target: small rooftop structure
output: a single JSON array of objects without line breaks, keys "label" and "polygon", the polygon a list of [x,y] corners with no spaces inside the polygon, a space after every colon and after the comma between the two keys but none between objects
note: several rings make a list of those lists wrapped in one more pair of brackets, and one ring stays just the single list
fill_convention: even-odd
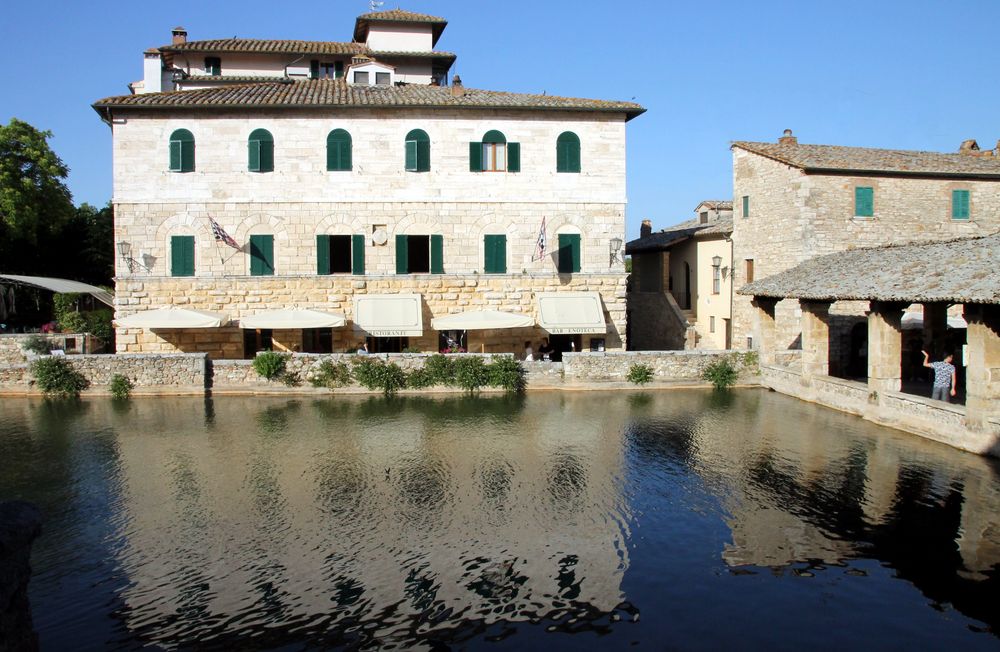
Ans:
[{"label": "small rooftop structure", "polygon": [[703,237],[711,235],[727,235],[733,232],[733,222],[731,216],[722,216],[708,223],[701,223],[699,219],[688,220],[650,235],[633,240],[626,244],[625,253],[629,255],[662,250],[677,243],[692,237]]}]

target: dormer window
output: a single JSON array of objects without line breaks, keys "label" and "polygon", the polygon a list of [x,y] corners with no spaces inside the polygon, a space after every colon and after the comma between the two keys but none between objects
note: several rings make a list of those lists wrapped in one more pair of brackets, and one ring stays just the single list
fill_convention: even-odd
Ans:
[{"label": "dormer window", "polygon": [[355,57],[354,61],[349,70],[349,78],[352,84],[357,85],[366,85],[391,86],[394,82],[394,67],[362,57]]},{"label": "dormer window", "polygon": [[206,74],[214,76],[221,76],[221,57],[205,57],[204,62],[204,70]]},{"label": "dormer window", "polygon": [[390,85],[391,77],[390,73],[386,72],[375,72],[376,85],[381,86],[386,86]]},{"label": "dormer window", "polygon": [[353,82],[356,84],[369,85],[369,71],[354,71],[354,77]]}]

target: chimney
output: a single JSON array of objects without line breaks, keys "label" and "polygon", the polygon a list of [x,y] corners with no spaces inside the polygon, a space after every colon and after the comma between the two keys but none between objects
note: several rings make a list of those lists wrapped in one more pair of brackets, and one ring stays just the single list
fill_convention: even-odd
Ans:
[{"label": "chimney", "polygon": [[184,27],[179,26],[172,29],[172,45],[184,44],[187,40],[187,32]]},{"label": "chimney", "polygon": [[453,76],[451,90],[451,95],[455,97],[459,97],[465,94],[464,88],[460,76],[456,74]]},{"label": "chimney", "polygon": [[651,220],[647,219],[642,221],[640,229],[640,237],[643,238],[650,236],[652,233],[652,227]]},{"label": "chimney", "polygon": [[778,140],[778,144],[783,145],[798,145],[797,137],[793,136],[793,133],[791,129],[785,129],[782,136]]},{"label": "chimney", "polygon": [[976,155],[980,149],[975,139],[969,139],[962,142],[959,149],[959,153],[972,155]]}]

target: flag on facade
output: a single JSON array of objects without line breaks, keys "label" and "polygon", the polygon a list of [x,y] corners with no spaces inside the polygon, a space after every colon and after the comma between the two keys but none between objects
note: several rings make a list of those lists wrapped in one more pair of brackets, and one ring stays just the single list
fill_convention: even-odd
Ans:
[{"label": "flag on facade", "polygon": [[214,238],[235,249],[241,249],[240,245],[216,222],[213,218],[209,217]]},{"label": "flag on facade", "polygon": [[544,257],[547,248],[546,235],[546,227],[545,217],[543,217],[536,245],[536,250],[534,260],[539,260]]}]

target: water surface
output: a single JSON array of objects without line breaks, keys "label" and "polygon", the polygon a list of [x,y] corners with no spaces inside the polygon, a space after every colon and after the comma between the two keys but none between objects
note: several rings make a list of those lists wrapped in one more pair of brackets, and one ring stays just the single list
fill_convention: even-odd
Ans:
[{"label": "water surface", "polygon": [[634,393],[539,393],[519,398],[301,398],[135,399],[122,406],[103,399],[68,402],[7,398],[0,401],[0,497],[32,500],[47,514],[44,533],[35,545],[30,593],[37,632],[44,649],[226,648],[535,649],[690,649],[999,648],[1000,479],[996,463],[776,394],[749,390],[723,395],[705,391]]}]

